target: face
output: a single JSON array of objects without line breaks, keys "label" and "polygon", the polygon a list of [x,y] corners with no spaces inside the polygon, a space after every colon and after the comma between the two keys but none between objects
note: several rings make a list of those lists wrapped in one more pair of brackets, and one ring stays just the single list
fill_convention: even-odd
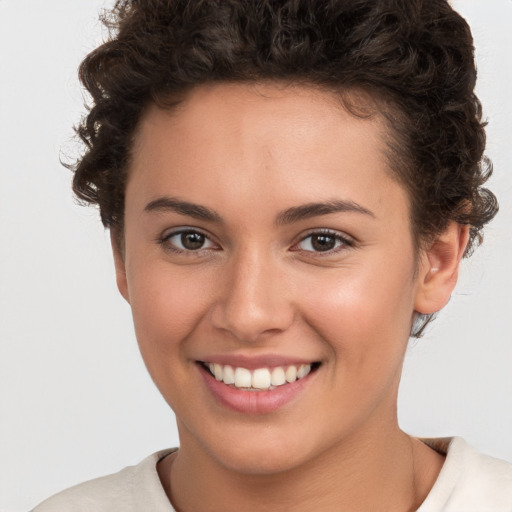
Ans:
[{"label": "face", "polygon": [[171,111],[150,107],[141,121],[136,136],[126,193],[124,253],[116,255],[120,290],[131,305],[141,354],[155,383],[177,416],[182,452],[201,453],[223,466],[239,472],[269,473],[297,467],[325,454],[347,449],[396,428],[396,399],[403,358],[411,327],[418,290],[418,276],[409,220],[409,202],[405,190],[393,179],[386,164],[383,126],[378,119],[360,120],[344,111],[333,94],[304,87],[270,85],[218,84],[196,88],[179,107]]}]

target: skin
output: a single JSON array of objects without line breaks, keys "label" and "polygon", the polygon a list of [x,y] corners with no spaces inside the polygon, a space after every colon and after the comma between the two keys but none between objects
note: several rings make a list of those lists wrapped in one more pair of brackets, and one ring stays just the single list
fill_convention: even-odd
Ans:
[{"label": "skin", "polygon": [[[443,457],[400,431],[395,407],[403,360],[415,312],[431,313],[444,307],[456,282],[458,265],[467,241],[467,229],[452,222],[427,251],[415,252],[409,220],[409,197],[386,166],[384,136],[386,127],[378,117],[361,120],[344,111],[333,94],[306,87],[269,84],[217,84],[198,87],[172,112],[150,105],[141,120],[135,137],[126,192],[124,242],[122,251],[112,236],[119,289],[131,306],[140,350],[153,380],[176,415],[180,437],[180,452],[161,461],[158,468],[164,488],[178,511],[301,510],[415,510],[427,495],[442,467]],[[220,405],[206,387],[195,362],[224,354],[247,356],[278,355],[322,363],[293,401],[269,414],[243,414]],[[337,200],[359,205],[367,211],[345,211],[296,217],[287,223],[276,223],[283,211],[297,206]],[[147,208],[151,201],[173,198],[211,209],[221,220],[203,219],[169,208]],[[208,236],[202,249],[185,251],[175,233],[185,226]],[[333,232],[336,248],[323,252],[313,251],[311,234],[327,229]]]}]

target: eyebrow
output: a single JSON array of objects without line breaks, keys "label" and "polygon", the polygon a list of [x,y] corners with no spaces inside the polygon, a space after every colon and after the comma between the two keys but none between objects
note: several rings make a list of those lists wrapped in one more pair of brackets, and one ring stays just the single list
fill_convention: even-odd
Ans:
[{"label": "eyebrow", "polygon": [[353,201],[339,200],[338,199],[325,202],[314,203],[310,203],[290,208],[282,212],[277,216],[276,221],[277,225],[290,224],[302,220],[318,216],[346,212],[353,212],[375,217],[373,212]]},{"label": "eyebrow", "polygon": [[[309,203],[302,205],[289,208],[281,212],[277,215],[275,223],[278,225],[284,225],[319,216],[336,213],[349,212],[353,212],[375,217],[373,212],[355,202],[337,199],[325,202]],[[222,217],[215,211],[207,207],[186,201],[171,197],[160,197],[148,203],[144,209],[147,212],[165,212],[169,211],[188,216],[199,220],[203,220],[216,223],[223,223]]]},{"label": "eyebrow", "polygon": [[188,216],[200,220],[204,220],[218,223],[222,223],[222,218],[218,213],[204,206],[170,197],[163,197],[156,199],[147,204],[144,210],[147,212],[165,212],[169,211]]}]

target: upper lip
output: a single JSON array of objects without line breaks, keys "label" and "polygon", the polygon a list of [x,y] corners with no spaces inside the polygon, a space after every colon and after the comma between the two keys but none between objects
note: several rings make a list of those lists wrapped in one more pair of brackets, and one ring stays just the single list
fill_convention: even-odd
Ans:
[{"label": "upper lip", "polygon": [[241,367],[250,370],[254,370],[260,368],[278,367],[280,366],[284,367],[294,365],[298,366],[304,364],[312,364],[319,361],[318,360],[308,359],[297,357],[271,354],[265,355],[255,355],[251,356],[230,354],[216,355],[207,356],[197,361],[204,363],[216,363],[222,365],[229,365],[233,367]]}]

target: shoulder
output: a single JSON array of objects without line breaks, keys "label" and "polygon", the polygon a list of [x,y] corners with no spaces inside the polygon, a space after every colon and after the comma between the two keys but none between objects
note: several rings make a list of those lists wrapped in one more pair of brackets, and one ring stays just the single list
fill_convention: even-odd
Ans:
[{"label": "shoulder", "polygon": [[117,473],[88,481],[65,490],[48,499],[36,507],[32,512],[133,512],[146,509],[156,512],[173,512],[172,508],[161,485],[156,468],[157,462],[173,451],[169,449],[152,454],[137,465],[127,467]]},{"label": "shoulder", "polygon": [[504,461],[479,453],[462,439],[456,437],[451,439],[425,440],[425,442],[441,453],[446,452],[446,459],[444,465],[434,486],[418,512],[444,511],[449,512],[512,512],[512,465]]}]

